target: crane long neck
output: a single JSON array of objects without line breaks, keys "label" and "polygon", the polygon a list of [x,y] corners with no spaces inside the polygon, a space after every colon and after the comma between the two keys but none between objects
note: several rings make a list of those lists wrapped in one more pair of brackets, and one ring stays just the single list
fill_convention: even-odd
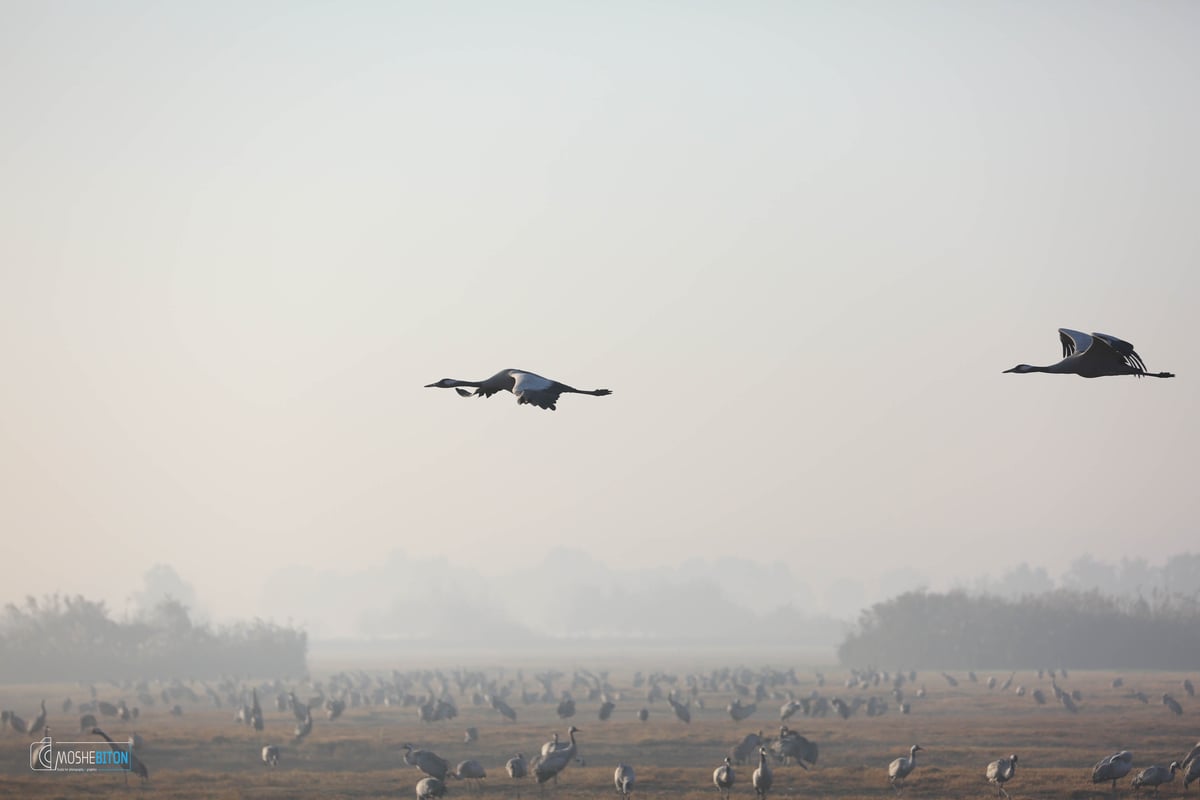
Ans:
[{"label": "crane long neck", "polygon": [[1069,374],[1074,373],[1073,365],[1068,363],[1069,359],[1065,359],[1052,365],[1040,366],[1030,366],[1028,372],[1037,372],[1057,374]]}]

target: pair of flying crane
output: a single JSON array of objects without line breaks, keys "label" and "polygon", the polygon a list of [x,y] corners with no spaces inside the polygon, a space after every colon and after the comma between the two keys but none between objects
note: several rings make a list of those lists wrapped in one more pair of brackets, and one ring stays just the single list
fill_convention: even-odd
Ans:
[{"label": "pair of flying crane", "polygon": [[[1021,374],[1037,372],[1056,374],[1072,374],[1087,378],[1126,375],[1141,377],[1172,378],[1174,374],[1167,372],[1154,373],[1147,371],[1144,363],[1132,344],[1109,334],[1095,332],[1091,335],[1061,327],[1059,333],[1063,351],[1063,360],[1048,366],[1021,364],[1003,372]],[[447,378],[428,384],[425,388],[454,388],[461,397],[490,397],[502,391],[511,392],[517,399],[518,405],[526,404],[548,410],[556,410],[556,405],[562,393],[603,396],[611,394],[609,389],[580,390],[563,383],[521,369],[505,369],[482,381],[470,381]]]}]

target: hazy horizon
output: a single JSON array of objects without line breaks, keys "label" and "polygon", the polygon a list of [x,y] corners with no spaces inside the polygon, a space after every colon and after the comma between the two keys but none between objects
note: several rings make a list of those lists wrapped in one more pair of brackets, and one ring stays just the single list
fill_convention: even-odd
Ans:
[{"label": "hazy horizon", "polygon": [[[746,559],[690,559],[671,567],[610,567],[579,549],[555,548],[540,561],[492,577],[441,558],[412,558],[397,549],[377,564],[350,570],[326,570],[303,567],[278,568],[263,578],[254,612],[240,617],[213,615],[214,602],[173,566],[158,563],[145,572],[137,589],[115,604],[105,601],[110,619],[174,627],[179,617],[161,603],[175,600],[186,608],[192,624],[220,627],[257,620],[302,630],[325,658],[358,652],[377,660],[379,653],[417,641],[434,649],[491,653],[509,649],[527,651],[571,643],[599,649],[619,641],[638,649],[672,643],[688,649],[791,648],[832,653],[867,611],[909,592],[959,592],[1011,602],[1060,590],[1098,592],[1110,597],[1149,602],[1153,608],[1180,610],[1200,602],[1200,554],[1178,553],[1158,564],[1139,559],[1111,562],[1085,554],[1057,575],[1040,566],[1021,563],[996,574],[960,575],[939,582],[919,573],[891,572],[874,584],[841,576],[825,584],[808,572],[782,564],[765,566]],[[32,597],[34,605],[48,611],[76,592]],[[33,611],[27,599],[11,610]]]},{"label": "hazy horizon", "polygon": [[[9,4],[0,9],[0,77],[8,123],[0,128],[0,214],[0,519],[1,603],[63,590],[124,607],[154,564],[171,564],[215,619],[281,615],[262,589],[281,569],[342,577],[384,564],[393,552],[496,580],[567,547],[611,569],[675,570],[691,559],[785,566],[819,606],[841,581],[875,592],[915,577],[937,588],[1031,564],[1060,575],[1080,555],[1159,562],[1192,546],[1200,498],[1192,488],[1200,357],[1183,339],[1200,289],[1193,211],[1200,202],[1198,5],[1172,2],[723,4],[183,5]],[[1012,365],[1058,360],[1057,327],[1112,333],[1134,343],[1150,369],[1176,372],[1175,380],[1001,374]],[[421,387],[442,377],[483,378],[504,367],[520,367],[612,397],[564,397],[555,413]],[[525,590],[551,604],[561,576],[527,575]]]}]

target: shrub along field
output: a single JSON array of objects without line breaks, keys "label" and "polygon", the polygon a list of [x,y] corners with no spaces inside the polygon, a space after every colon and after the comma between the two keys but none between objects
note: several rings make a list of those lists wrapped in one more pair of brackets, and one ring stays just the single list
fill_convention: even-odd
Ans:
[{"label": "shrub along field", "polygon": [[[885,714],[868,717],[865,703],[846,720],[833,711],[820,718],[798,712],[785,723],[819,745],[819,759],[812,769],[772,762],[775,797],[888,798],[894,794],[887,781],[887,764],[917,743],[924,749],[902,795],[912,798],[962,798],[995,795],[983,776],[987,762],[1014,753],[1020,755],[1016,775],[1006,787],[1013,798],[1084,798],[1108,793],[1108,785],[1093,786],[1090,768],[1105,755],[1125,748],[1134,752],[1134,771],[1118,783],[1121,795],[1130,793],[1129,778],[1143,767],[1179,759],[1200,739],[1200,702],[1183,690],[1184,672],[1072,672],[1057,685],[1082,697],[1074,714],[1055,701],[1049,676],[1017,671],[1007,692],[986,687],[989,674],[1002,683],[1009,673],[978,671],[976,683],[963,670],[950,673],[959,682],[955,688],[937,671],[923,671],[902,689],[911,711],[903,715],[887,681],[847,688],[848,671],[829,667],[823,687],[810,669],[795,669],[795,681],[772,686],[751,717],[735,722],[725,708],[735,695],[731,684],[715,683],[700,691],[688,725],[678,720],[664,698],[648,703],[645,684],[635,688],[632,669],[610,673],[616,707],[608,721],[598,719],[599,699],[588,700],[586,689],[575,687],[576,715],[560,720],[554,703],[522,703],[519,690],[508,698],[518,717],[512,724],[485,703],[473,703],[473,690],[449,692],[459,711],[455,719],[423,723],[413,706],[357,706],[329,722],[323,709],[313,708],[313,733],[294,744],[292,712],[276,710],[274,693],[259,694],[266,721],[262,733],[234,721],[235,707],[214,708],[203,696],[174,717],[162,703],[142,709],[136,721],[98,716],[101,726],[118,742],[137,732],[145,741],[138,754],[151,772],[148,784],[117,774],[35,773],[28,768],[29,744],[40,735],[0,732],[0,798],[148,797],[173,798],[349,798],[412,797],[421,773],[403,763],[403,743],[435,751],[453,763],[474,757],[489,773],[480,790],[449,780],[447,797],[537,798],[543,791],[530,779],[517,785],[504,773],[504,762],[519,751],[531,759],[552,733],[576,724],[580,763],[569,767],[543,793],[562,800],[615,794],[612,770],[622,761],[636,770],[635,797],[716,798],[711,773],[747,732],[777,737],[783,695],[838,697],[850,703],[875,697],[889,705]],[[45,697],[52,736],[67,741],[99,738],[79,733],[79,713],[62,713],[63,698],[86,701],[90,694],[77,684],[0,686],[0,706],[31,722]],[[137,704],[135,691],[97,683],[97,699]],[[736,767],[735,797],[752,797],[751,764]],[[281,746],[282,760],[276,769],[263,765],[259,752],[268,742]],[[555,693],[571,688],[571,668],[560,666],[565,675],[554,684]],[[1180,717],[1160,701],[1166,691],[1183,705]],[[1183,794],[1181,775],[1162,791],[1167,797]],[[1044,691],[1048,703],[1039,707],[1030,696],[1035,688]],[[293,686],[301,700],[313,694],[311,686]],[[467,743],[464,731],[478,728],[478,741]],[[683,689],[688,669],[673,671]],[[646,723],[636,718],[643,705],[650,710]],[[644,674],[660,670],[660,665],[645,664]],[[525,688],[541,688],[529,677]]]}]

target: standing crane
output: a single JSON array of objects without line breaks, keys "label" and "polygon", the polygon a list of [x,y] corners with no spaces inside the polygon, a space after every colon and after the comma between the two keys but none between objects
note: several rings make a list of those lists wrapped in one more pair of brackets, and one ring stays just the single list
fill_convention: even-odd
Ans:
[{"label": "standing crane", "polygon": [[1179,762],[1173,761],[1167,768],[1160,765],[1153,765],[1142,770],[1134,776],[1131,783],[1136,793],[1142,786],[1153,787],[1153,795],[1158,796],[1160,785],[1173,781],[1175,773],[1180,767]]},{"label": "standing crane", "polygon": [[902,783],[912,772],[917,765],[916,758],[916,752],[924,749],[915,743],[910,749],[909,757],[899,757],[891,762],[888,769],[889,781],[894,789],[899,793],[900,789],[898,784]]},{"label": "standing crane", "polygon": [[255,731],[261,732],[264,727],[263,711],[258,699],[256,689],[252,689],[252,704],[247,722]]},{"label": "standing crane", "polygon": [[518,782],[517,798],[520,799],[520,783],[528,776],[528,765],[522,753],[518,753],[506,762],[505,767],[507,773],[511,779]]},{"label": "standing crane", "polygon": [[491,707],[495,710],[500,713],[503,718],[511,722],[516,722],[517,715],[514,709],[501,698],[492,695],[489,699]]},{"label": "standing crane", "polygon": [[449,762],[432,751],[421,749],[414,749],[413,744],[407,743],[402,746],[405,751],[404,761],[411,766],[415,766],[427,775],[444,782],[450,770]]},{"label": "standing crane", "polygon": [[767,751],[765,747],[759,747],[759,766],[752,774],[752,784],[759,800],[765,800],[773,782],[773,773],[768,763],[767,756]]},{"label": "standing crane", "polygon": [[47,716],[47,712],[44,699],[41,699],[40,711],[37,717],[28,726],[28,732],[32,733],[37,731],[45,726]]},{"label": "standing crane", "polygon": [[299,701],[294,692],[293,690],[288,693],[289,703],[295,717],[298,722],[304,722],[305,718],[309,715],[309,706]]},{"label": "standing crane", "polygon": [[305,705],[306,711],[304,718],[295,726],[294,733],[294,744],[297,744],[307,737],[312,731],[313,721],[311,714]]},{"label": "standing crane", "polygon": [[988,764],[985,773],[988,781],[997,787],[997,796],[1010,797],[1002,785],[1014,777],[1018,756],[1012,753],[1008,758],[1001,758]]},{"label": "standing crane", "polygon": [[453,776],[458,779],[466,782],[469,787],[479,788],[482,787],[482,782],[487,776],[486,771],[480,762],[474,759],[469,759],[459,763],[454,771]]},{"label": "standing crane", "polygon": [[1186,767],[1183,780],[1185,792],[1193,781],[1200,780],[1200,758],[1193,758]]},{"label": "standing crane", "polygon": [[734,784],[735,780],[735,775],[730,756],[725,756],[723,764],[715,769],[713,775],[713,782],[716,787],[723,798],[727,799]]},{"label": "standing crane", "polygon": [[148,770],[144,763],[126,747],[114,742],[108,734],[98,727],[95,727],[91,729],[91,734],[100,736],[106,740],[110,749],[114,752],[127,754],[128,760],[128,768],[124,770],[125,776],[125,782],[128,786],[128,776],[130,772],[137,774],[144,782],[148,780]]},{"label": "standing crane", "polygon": [[780,728],[779,738],[773,743],[773,748],[777,756],[786,763],[793,762],[808,770],[809,764],[815,764],[819,755],[818,745],[785,725]]},{"label": "standing crane", "polygon": [[550,779],[557,779],[557,775],[575,758],[577,749],[575,734],[579,731],[574,725],[568,728],[570,742],[567,747],[555,750],[547,754],[542,755],[534,765],[535,778],[538,784],[543,784]]},{"label": "standing crane", "polygon": [[614,784],[618,793],[624,798],[628,798],[632,791],[635,780],[635,774],[632,767],[623,763],[619,763],[614,772]]},{"label": "standing crane", "polygon": [[691,718],[690,710],[687,705],[676,700],[673,691],[667,695],[667,699],[674,713],[678,719],[686,724],[690,724]]},{"label": "standing crane", "polygon": [[1133,755],[1131,751],[1124,750],[1111,755],[1103,759],[1094,766],[1092,776],[1093,783],[1100,783],[1111,780],[1113,793],[1116,794],[1116,784],[1117,780],[1126,776],[1132,770]]}]

